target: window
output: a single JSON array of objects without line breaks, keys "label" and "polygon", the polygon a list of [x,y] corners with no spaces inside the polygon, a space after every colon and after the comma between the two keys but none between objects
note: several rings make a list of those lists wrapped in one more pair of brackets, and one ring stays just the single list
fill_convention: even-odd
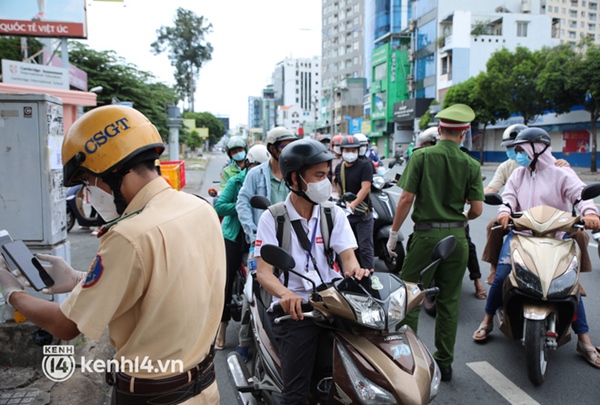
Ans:
[{"label": "window", "polygon": [[576,39],[576,33],[573,31],[568,31],[568,38],[571,39]]},{"label": "window", "polygon": [[373,80],[376,81],[384,80],[387,76],[387,63],[383,63],[374,67],[374,75]]},{"label": "window", "polygon": [[597,13],[589,13],[588,17],[590,21],[596,21],[597,19]]},{"label": "window", "polygon": [[528,22],[526,21],[517,21],[517,37],[527,37],[527,28]]},{"label": "window", "polygon": [[594,2],[590,2],[589,5],[588,9],[591,10],[598,10],[598,3]]},{"label": "window", "polygon": [[359,44],[358,42],[354,42],[353,47],[354,50],[358,50],[359,48]]}]

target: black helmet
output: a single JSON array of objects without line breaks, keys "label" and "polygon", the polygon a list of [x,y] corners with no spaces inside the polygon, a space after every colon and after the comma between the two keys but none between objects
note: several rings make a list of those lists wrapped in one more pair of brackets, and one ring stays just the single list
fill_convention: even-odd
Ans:
[{"label": "black helmet", "polygon": [[552,145],[551,144],[551,139],[547,132],[540,128],[527,128],[518,133],[518,134],[512,143],[512,146],[525,143],[542,143],[548,146]]},{"label": "black helmet", "polygon": [[359,140],[354,136],[352,135],[348,135],[343,138],[343,139],[340,145],[341,150],[342,149],[347,148],[357,148],[357,149],[361,147]]},{"label": "black helmet", "polygon": [[307,139],[301,139],[286,146],[282,151],[279,160],[279,164],[283,179],[291,188],[291,173],[300,171],[305,167],[324,162],[328,162],[334,159],[334,155],[328,151],[326,147],[322,143],[315,140]]},{"label": "black helmet", "polygon": [[501,147],[509,147],[513,146],[513,142],[519,133],[524,130],[528,128],[528,127],[522,124],[513,124],[505,129],[503,133],[502,138]]}]

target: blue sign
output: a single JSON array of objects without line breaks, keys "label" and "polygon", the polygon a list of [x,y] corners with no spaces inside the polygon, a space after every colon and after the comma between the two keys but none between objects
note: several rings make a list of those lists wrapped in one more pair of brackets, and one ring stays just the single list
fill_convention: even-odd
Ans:
[{"label": "blue sign", "polygon": [[362,117],[360,118],[355,118],[350,120],[349,123],[349,134],[352,134],[361,133],[363,119]]}]

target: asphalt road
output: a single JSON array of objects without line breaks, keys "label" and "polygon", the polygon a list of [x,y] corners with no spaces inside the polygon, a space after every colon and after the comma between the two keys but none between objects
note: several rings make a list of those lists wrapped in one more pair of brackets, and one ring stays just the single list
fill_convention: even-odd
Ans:
[{"label": "asphalt road", "polygon": [[[600,371],[587,364],[575,351],[576,336],[567,344],[551,354],[545,383],[537,388],[528,380],[524,360],[524,350],[520,342],[510,341],[496,329],[486,344],[473,343],[471,336],[483,318],[485,301],[475,299],[473,285],[465,271],[461,301],[457,341],[455,349],[454,375],[451,383],[443,383],[434,404],[520,404],[575,403],[590,404],[599,403],[597,385],[600,375]],[[585,303],[591,338],[596,345],[600,345],[600,296],[595,292],[600,291],[600,263],[597,252],[597,246],[593,241],[589,246],[594,272],[581,275],[581,281],[588,293]],[[207,191],[219,177],[219,172],[226,160],[225,154],[213,154],[205,171],[191,170],[186,171],[187,185],[185,189],[209,199]],[[222,404],[236,404],[234,389],[227,376],[225,359],[228,352],[236,349],[238,325],[232,322],[227,330],[226,348],[216,354],[217,377]],[[90,236],[89,231],[78,230],[77,225],[69,235],[74,268],[87,269],[94,255],[98,242],[97,238]],[[484,206],[483,216],[471,222],[471,235],[480,256],[486,240],[485,227],[496,214],[496,207]],[[434,319],[422,311],[419,326],[419,335],[430,350],[434,351]],[[490,181],[497,165],[482,166],[482,173]],[[408,219],[401,229],[406,238],[412,229],[412,222]],[[487,263],[480,262],[484,279],[489,273],[489,267]],[[396,199],[400,192],[399,188],[390,189]],[[588,183],[596,178],[582,176]]]}]

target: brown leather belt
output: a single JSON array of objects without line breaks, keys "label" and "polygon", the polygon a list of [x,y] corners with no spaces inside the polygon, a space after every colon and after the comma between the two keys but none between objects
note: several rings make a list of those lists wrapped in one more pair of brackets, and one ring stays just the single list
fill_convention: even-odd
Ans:
[{"label": "brown leather belt", "polygon": [[163,379],[154,379],[134,378],[121,372],[106,375],[107,384],[114,386],[113,395],[113,403],[118,404],[175,404],[180,403],[199,394],[214,382],[216,378],[214,368],[214,351],[212,345],[210,351],[202,362],[186,372],[175,376]]},{"label": "brown leather belt", "polygon": [[419,222],[414,225],[414,231],[425,231],[433,229],[443,229],[460,228],[464,228],[467,224],[464,222]]}]

